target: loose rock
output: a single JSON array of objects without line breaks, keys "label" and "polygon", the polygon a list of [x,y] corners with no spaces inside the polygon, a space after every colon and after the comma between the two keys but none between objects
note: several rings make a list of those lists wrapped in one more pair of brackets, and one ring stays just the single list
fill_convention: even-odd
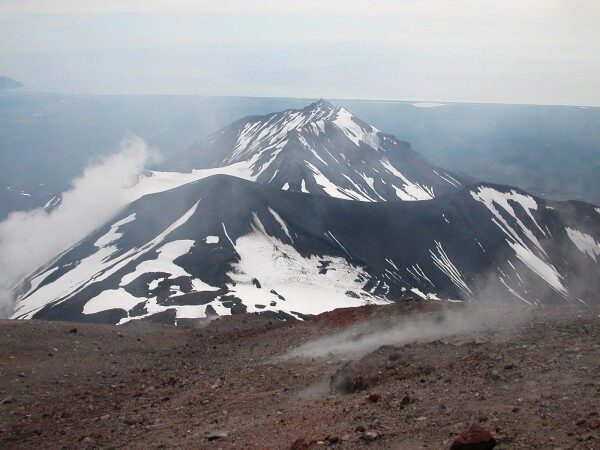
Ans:
[{"label": "loose rock", "polygon": [[228,432],[226,431],[215,431],[208,433],[206,436],[207,440],[211,441],[216,440],[220,440],[224,439],[228,437]]},{"label": "loose rock", "polygon": [[469,429],[458,436],[450,447],[450,450],[486,450],[493,449],[496,445],[496,440],[492,434],[478,424],[474,423]]},{"label": "loose rock", "polygon": [[361,435],[361,439],[367,441],[373,441],[378,439],[379,438],[379,434],[377,432],[371,431],[367,431]]}]

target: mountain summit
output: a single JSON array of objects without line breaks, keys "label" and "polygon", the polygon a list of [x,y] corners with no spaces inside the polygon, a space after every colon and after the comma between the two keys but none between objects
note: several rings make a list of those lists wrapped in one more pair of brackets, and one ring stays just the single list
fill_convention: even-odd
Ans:
[{"label": "mountain summit", "polygon": [[464,180],[428,163],[405,143],[372,127],[345,110],[322,100],[301,109],[244,118],[200,141],[166,165],[170,172],[150,172],[131,188],[131,203],[105,224],[15,286],[15,317],[117,323],[141,319],[182,324],[199,317],[254,312],[284,319],[296,319],[341,307],[392,302],[408,297],[470,301],[497,300],[530,304],[600,302],[600,208],[581,202],[555,202],[538,198],[516,188],[483,183],[461,186]]},{"label": "mountain summit", "polygon": [[346,110],[321,99],[301,109],[293,109],[261,116],[246,117],[216,132],[193,145],[165,164],[167,170],[189,172],[195,170],[230,166],[236,164],[245,168],[245,178],[285,190],[325,195],[350,200],[370,201],[415,200],[429,200],[440,194],[449,193],[463,184],[464,179],[432,165],[411,148],[409,144],[385,133],[359,119]]}]

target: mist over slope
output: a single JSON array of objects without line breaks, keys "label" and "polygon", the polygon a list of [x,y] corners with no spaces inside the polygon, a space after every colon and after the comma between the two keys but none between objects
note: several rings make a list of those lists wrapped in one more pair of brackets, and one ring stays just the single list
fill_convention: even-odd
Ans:
[{"label": "mist over slope", "polygon": [[[69,240],[49,238],[65,247],[37,259],[28,276],[12,284],[3,283],[7,307],[13,317],[122,323],[142,319],[173,323],[215,315],[258,312],[283,319],[298,319],[340,307],[392,302],[408,297],[471,301],[497,300],[531,305],[553,303],[596,303],[600,301],[600,208],[580,201],[547,201],[514,187],[479,182],[430,164],[407,144],[361,120],[345,109],[321,100],[302,108],[243,118],[215,132],[162,164],[160,171],[142,171],[144,158],[116,168],[126,176],[117,184],[111,209],[100,206],[101,217],[71,206],[68,193],[54,210],[11,216],[1,230],[22,231],[32,221],[39,231],[65,215],[69,224],[87,223],[76,246],[66,246]],[[7,268],[12,254],[27,258],[30,253],[18,252],[21,240],[8,231],[1,244]],[[97,197],[93,189],[83,190],[82,206]]]},{"label": "mist over slope", "polygon": [[283,191],[221,174],[140,198],[74,248],[40,270],[19,288],[14,317],[122,323],[147,317],[173,324],[190,318],[245,312],[264,312],[280,318],[299,318],[339,307],[399,300],[403,296],[476,301],[490,300],[531,304],[600,302],[600,276],[599,265],[600,215],[591,205],[569,202],[548,202],[509,187],[481,184],[427,201],[368,203]]},{"label": "mist over slope", "polygon": [[[0,360],[7,362],[0,380],[0,389],[11,397],[2,405],[0,447],[23,446],[38,448],[48,444],[71,447],[74,442],[97,447],[144,448],[153,446],[205,448],[289,448],[297,440],[315,448],[449,448],[455,437],[477,422],[493,433],[501,448],[596,448],[599,421],[594,390],[598,383],[597,367],[600,360],[600,310],[599,306],[527,308],[485,308],[493,326],[487,327],[473,313],[474,305],[425,301],[406,301],[390,305],[340,309],[300,322],[286,322],[255,314],[220,317],[207,323],[189,322],[190,327],[167,327],[138,321],[120,327],[40,321],[0,321]],[[357,352],[340,353],[348,343],[355,342]],[[327,344],[335,353],[322,356]]]},{"label": "mist over slope", "polygon": [[133,137],[122,142],[120,152],[100,160],[95,164],[87,168],[81,176],[75,179],[67,191],[47,202],[45,207],[28,212],[12,212],[8,218],[0,223],[0,315],[6,316],[13,312],[13,288],[20,280],[74,245],[108,220],[132,200],[129,189],[136,184],[150,153],[144,143],[138,138]]},{"label": "mist over slope", "polygon": [[516,186],[538,195],[560,200],[577,199],[600,204],[600,183],[595,182],[600,176],[600,108],[564,106],[448,103],[430,107],[416,107],[408,103],[352,101],[348,100],[339,103],[379,128],[401,137],[411,143],[414,149],[435,163],[450,170],[465,172],[480,180]]},{"label": "mist over slope", "polygon": [[[599,147],[600,109],[563,106],[542,106],[483,104],[445,104],[433,107],[418,107],[409,102],[382,102],[363,100],[335,100],[332,104],[344,107],[379,129],[411,143],[414,149],[435,164],[483,180],[520,187],[537,194],[559,199],[580,199],[600,204],[600,186],[596,181],[600,176]],[[312,100],[306,99],[173,96],[109,96],[3,93],[0,98],[0,185],[28,193],[38,189],[51,193],[61,192],[96,156],[113,152],[124,135],[131,133],[143,138],[150,146],[160,148],[165,157],[174,155],[211,133],[241,117],[303,107]],[[32,201],[23,197],[22,202],[0,202],[0,219],[12,210],[30,208]],[[43,205],[47,199],[44,195],[34,204]]]}]

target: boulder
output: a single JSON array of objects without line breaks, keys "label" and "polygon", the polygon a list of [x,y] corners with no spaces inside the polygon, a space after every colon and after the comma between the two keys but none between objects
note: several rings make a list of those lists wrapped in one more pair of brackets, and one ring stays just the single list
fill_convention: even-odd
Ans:
[{"label": "boulder", "polygon": [[469,429],[458,436],[450,447],[450,450],[486,450],[493,449],[496,445],[496,440],[492,434],[478,424],[474,423]]}]

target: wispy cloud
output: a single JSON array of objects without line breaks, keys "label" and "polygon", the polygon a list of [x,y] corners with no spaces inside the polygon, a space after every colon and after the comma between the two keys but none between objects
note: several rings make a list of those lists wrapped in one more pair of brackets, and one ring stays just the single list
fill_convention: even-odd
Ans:
[{"label": "wispy cloud", "polygon": [[145,143],[139,138],[131,137],[123,141],[119,152],[104,159],[86,169],[81,177],[73,181],[71,189],[62,194],[62,200],[59,207],[49,212],[41,208],[28,212],[14,212],[0,226],[0,317],[9,315],[13,308],[13,288],[19,280],[34,271],[49,260],[70,247],[108,220],[130,201],[130,192],[127,188],[137,183],[139,176],[150,153]]}]

